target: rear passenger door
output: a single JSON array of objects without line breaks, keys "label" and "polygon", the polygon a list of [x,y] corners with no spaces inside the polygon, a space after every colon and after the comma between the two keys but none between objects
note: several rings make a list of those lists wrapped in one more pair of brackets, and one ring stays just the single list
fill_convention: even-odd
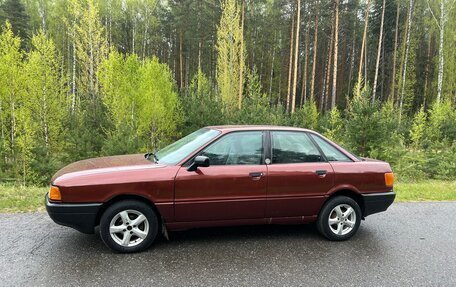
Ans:
[{"label": "rear passenger door", "polygon": [[308,133],[299,131],[270,131],[270,163],[268,166],[268,188],[266,210],[266,217],[286,217],[309,216],[316,215],[318,211],[325,199],[325,194],[333,187],[334,181],[334,173],[332,168],[315,144]]}]

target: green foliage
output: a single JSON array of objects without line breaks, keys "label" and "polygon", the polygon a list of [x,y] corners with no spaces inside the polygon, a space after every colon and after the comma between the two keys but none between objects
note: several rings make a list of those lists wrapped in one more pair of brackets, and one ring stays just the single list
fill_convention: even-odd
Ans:
[{"label": "green foliage", "polygon": [[290,124],[294,126],[310,129],[317,129],[318,125],[319,114],[318,111],[315,101],[309,101],[306,101],[300,109],[296,110],[296,112],[292,114],[290,121]]},{"label": "green foliage", "polygon": [[29,21],[29,17],[25,10],[23,3],[19,0],[5,0],[0,6],[0,24],[3,25],[7,21],[11,24],[11,28],[14,34],[24,41],[28,41],[30,33]]},{"label": "green foliage", "polygon": [[217,31],[217,41],[216,48],[218,53],[217,60],[217,82],[220,96],[226,107],[230,111],[234,109],[238,103],[239,83],[241,63],[240,62],[240,56],[244,51],[244,47],[241,47],[241,38],[242,36],[240,22],[240,10],[235,0],[225,0],[221,2],[223,11]]},{"label": "green foliage", "polygon": [[185,120],[182,126],[182,134],[188,134],[206,125],[217,125],[224,122],[222,103],[216,99],[215,94],[209,81],[205,74],[200,69],[198,72],[193,78],[190,85],[188,96],[182,98],[182,102],[183,112],[185,116]]},{"label": "green foliage", "polygon": [[[178,111],[179,103],[170,71],[167,66],[159,63],[157,58],[147,59],[143,62],[134,54],[125,58],[120,53],[113,51],[100,67],[100,82],[104,96],[102,100],[107,109],[115,130],[118,130],[119,134],[109,133],[109,138],[115,140],[131,130],[133,139],[140,138],[141,145],[126,145],[134,149],[140,148],[141,150],[154,149],[170,142],[178,134],[176,129],[182,117]],[[106,147],[105,151],[113,151],[112,147]]]},{"label": "green foliage", "polygon": [[[390,162],[399,178],[409,179],[428,178],[456,178],[455,163],[456,130],[455,89],[456,61],[454,45],[455,41],[456,9],[447,9],[443,48],[443,94],[441,103],[436,103],[439,31],[425,1],[414,1],[408,58],[405,64],[407,3],[400,4],[399,37],[395,44],[396,3],[387,6],[383,45],[377,90],[379,102],[372,102],[368,84],[373,78],[373,65],[368,65],[376,56],[382,1],[375,1],[370,12],[368,48],[365,55],[367,63],[359,80],[356,76],[364,17],[357,17],[364,4],[354,0],[343,4],[344,15],[340,19],[340,38],[350,39],[340,43],[339,59],[351,59],[339,67],[335,90],[339,104],[346,101],[340,98],[349,90],[347,108],[340,106],[330,111],[319,110],[323,81],[332,62],[325,62],[332,22],[332,13],[320,13],[322,7],[331,7],[330,1],[302,3],[305,12],[298,62],[297,89],[298,98],[305,94],[309,99],[311,86],[314,81],[313,102],[305,101],[292,115],[284,109],[282,101],[287,91],[290,44],[294,43],[290,36],[292,17],[289,1],[245,1],[245,26],[242,34],[240,2],[232,0],[215,1],[158,1],[66,0],[60,1],[4,0],[0,6],[0,76],[0,179],[15,179],[24,184],[34,183],[47,184],[52,173],[66,164],[79,159],[110,154],[134,153],[158,148],[203,126],[226,124],[268,124],[297,126],[316,130],[360,155]],[[315,30],[317,16],[319,24],[315,72],[313,66]],[[440,15],[439,3],[430,1],[430,7],[438,21]],[[395,75],[391,72],[396,55]],[[178,94],[175,80],[182,88]],[[246,70],[240,82],[240,70]],[[241,84],[244,92],[238,95]]]},{"label": "green foliage", "polygon": [[413,119],[412,127],[410,133],[410,138],[412,145],[414,148],[418,148],[420,146],[422,138],[423,138],[426,125],[426,114],[423,107],[421,107],[419,111],[416,114]]},{"label": "green foliage", "polygon": [[337,107],[335,107],[327,114],[323,118],[323,122],[321,125],[322,131],[325,136],[341,145],[344,145],[344,121]]}]

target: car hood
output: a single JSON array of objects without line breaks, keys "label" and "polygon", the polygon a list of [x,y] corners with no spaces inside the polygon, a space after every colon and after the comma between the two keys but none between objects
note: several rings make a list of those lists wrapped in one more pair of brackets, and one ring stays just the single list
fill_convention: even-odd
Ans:
[{"label": "car hood", "polygon": [[52,178],[51,181],[53,183],[58,179],[63,177],[92,174],[99,173],[104,173],[141,168],[141,166],[147,166],[147,168],[155,168],[164,167],[163,165],[155,164],[144,158],[144,154],[134,154],[130,155],[123,155],[92,158],[75,162],[68,165],[59,170]]}]

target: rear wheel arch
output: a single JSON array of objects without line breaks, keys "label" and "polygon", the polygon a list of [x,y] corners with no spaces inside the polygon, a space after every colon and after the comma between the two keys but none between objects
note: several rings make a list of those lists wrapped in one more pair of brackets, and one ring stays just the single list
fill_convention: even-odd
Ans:
[{"label": "rear wheel arch", "polygon": [[356,202],[359,206],[361,210],[362,214],[364,214],[364,210],[365,210],[364,206],[364,202],[361,194],[353,190],[349,189],[341,189],[334,192],[326,199],[325,203],[330,199],[337,196],[346,196],[356,201]]},{"label": "rear wheel arch", "polygon": [[149,206],[150,206],[156,215],[158,219],[160,224],[164,221],[159,211],[153,202],[146,198],[142,196],[138,195],[119,195],[110,199],[104,203],[103,203],[98,212],[95,223],[96,226],[100,224],[100,220],[103,214],[108,207],[115,203],[125,200],[134,200],[145,203]]}]

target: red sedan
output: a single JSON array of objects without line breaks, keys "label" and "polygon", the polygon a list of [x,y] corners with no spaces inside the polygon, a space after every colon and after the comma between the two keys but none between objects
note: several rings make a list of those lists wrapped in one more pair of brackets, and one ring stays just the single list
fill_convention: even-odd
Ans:
[{"label": "red sedan", "polygon": [[200,129],[155,153],[106,157],[84,160],[68,165],[53,176],[50,191],[46,196],[46,207],[50,216],[56,223],[74,228],[85,233],[94,233],[95,227],[99,226],[100,236],[107,246],[118,252],[135,252],[143,250],[151,245],[159,232],[168,237],[168,231],[182,230],[199,227],[259,224],[295,224],[315,222],[320,232],[329,240],[347,240],[356,233],[362,219],[368,215],[386,210],[394,200],[393,184],[394,178],[390,165],[385,162],[357,157],[314,131],[298,128],[270,126],[215,126]]}]

